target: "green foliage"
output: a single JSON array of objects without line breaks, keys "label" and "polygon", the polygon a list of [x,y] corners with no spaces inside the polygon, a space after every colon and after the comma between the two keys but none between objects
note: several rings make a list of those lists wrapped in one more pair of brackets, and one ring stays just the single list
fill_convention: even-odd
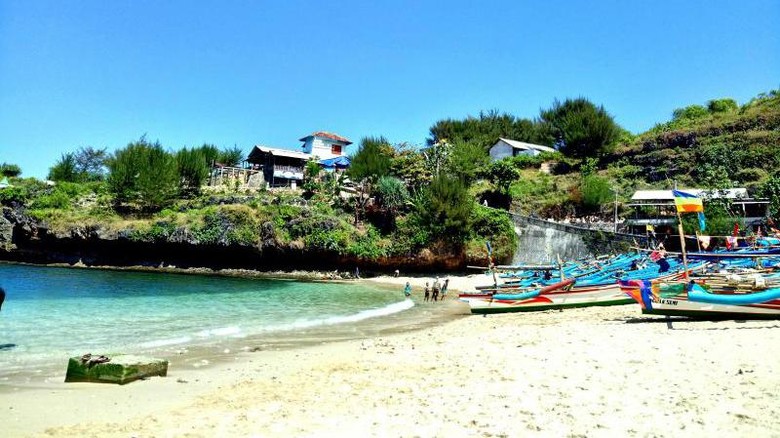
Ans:
[{"label": "green foliage", "polygon": [[90,146],[79,148],[75,154],[76,170],[79,175],[78,182],[99,181],[105,179],[106,169],[106,164],[108,157],[107,148],[97,149]]},{"label": "green foliage", "polygon": [[49,171],[48,179],[54,181],[77,182],[80,178],[79,173],[77,170],[75,156],[73,153],[63,153],[61,157]]},{"label": "green foliage", "polygon": [[316,160],[308,160],[304,169],[304,181],[302,187],[305,192],[309,195],[312,195],[321,190],[322,186],[320,182],[320,174],[322,169]]},{"label": "green foliage", "polygon": [[392,237],[390,252],[397,255],[411,255],[415,253],[420,249],[427,246],[432,240],[432,232],[425,224],[425,220],[418,210],[398,219],[396,230]]},{"label": "green foliage", "polygon": [[396,177],[384,176],[379,179],[374,189],[374,193],[377,201],[381,208],[388,210],[394,213],[404,207],[409,200],[409,194],[403,182]]},{"label": "green foliage", "polygon": [[486,151],[501,137],[522,141],[545,144],[547,139],[541,136],[536,124],[529,119],[517,118],[512,115],[500,112],[496,110],[481,112],[478,117],[468,117],[461,120],[447,119],[438,121],[430,128],[427,142],[429,146],[446,143],[450,144],[461,143],[473,144]]},{"label": "green foliage", "polygon": [[612,192],[610,188],[609,183],[606,179],[596,175],[588,175],[583,178],[581,185],[582,202],[584,207],[589,210],[596,210],[603,204],[608,203],[612,197]]},{"label": "green foliage", "polygon": [[673,120],[677,121],[682,119],[693,120],[700,119],[705,117],[709,115],[709,111],[704,106],[695,104],[682,108],[678,108],[673,111]]},{"label": "green foliage", "polygon": [[433,179],[425,194],[425,204],[416,206],[423,222],[427,227],[434,238],[454,244],[461,244],[468,232],[469,220],[474,201],[469,195],[466,184],[457,178],[442,174]]},{"label": "green foliage", "polygon": [[392,148],[388,142],[384,137],[366,137],[362,139],[360,148],[356,154],[352,157],[350,166],[347,171],[350,177],[357,181],[367,180],[371,181],[375,181],[389,173],[390,169],[391,159],[388,153]]},{"label": "green foliage", "polygon": [[220,153],[217,147],[212,144],[203,144],[197,149],[203,156],[209,168],[219,161],[220,164],[224,164],[219,160],[220,156]]},{"label": "green foliage", "polygon": [[417,191],[430,182],[432,178],[432,174],[431,170],[426,164],[424,155],[407,144],[397,145],[391,162],[390,173],[400,178],[406,182],[408,188],[413,191]]},{"label": "green foliage", "polygon": [[92,147],[83,147],[74,153],[63,153],[58,161],[49,169],[48,179],[53,181],[62,182],[78,182],[99,181],[103,179],[105,175],[105,166],[108,158],[106,149],[96,149]]},{"label": "green foliage", "polygon": [[509,193],[509,189],[512,183],[519,178],[520,174],[511,159],[503,159],[491,163],[485,170],[485,177],[493,183],[498,188],[500,193],[505,194]]},{"label": "green foliage", "polygon": [[18,177],[22,174],[21,168],[17,165],[3,162],[0,166],[0,175],[7,177]]},{"label": "green foliage", "polygon": [[720,99],[713,99],[708,102],[707,109],[711,114],[732,112],[738,110],[739,106],[735,100],[730,98],[724,98]]},{"label": "green foliage", "polygon": [[373,226],[368,226],[365,233],[361,234],[353,235],[347,245],[346,253],[352,256],[370,260],[374,260],[381,257],[389,255],[387,248],[383,246],[380,233]]},{"label": "green foliage", "polygon": [[761,187],[759,192],[760,196],[769,200],[769,215],[774,218],[780,219],[780,174],[776,174],[764,183]]},{"label": "green foliage", "polygon": [[557,147],[562,153],[576,157],[595,157],[607,152],[620,137],[622,132],[620,127],[602,106],[596,106],[584,97],[575,99],[567,99],[562,103],[555,99],[550,109],[541,111],[540,118],[542,129],[549,133]]},{"label": "green foliage", "polygon": [[452,144],[449,156],[448,167],[450,173],[459,177],[468,183],[473,182],[477,177],[485,166],[490,165],[490,158],[485,148],[474,142],[465,142],[459,141]]},{"label": "green foliage", "polygon": [[175,158],[169,153],[165,151],[159,143],[150,144],[143,137],[139,141],[129,144],[123,149],[117,151],[109,162],[110,173],[108,179],[109,191],[113,193],[118,203],[129,202],[137,203],[145,210],[159,210],[171,203],[179,189],[179,178]]},{"label": "green foliage", "polygon": [[16,186],[11,187],[0,188],[0,205],[10,206],[14,204],[24,204],[28,197],[28,193],[24,188]]},{"label": "green foliage", "polygon": [[242,149],[236,146],[235,146],[232,148],[225,148],[220,151],[216,160],[218,162],[226,166],[231,167],[236,167],[240,165],[244,158]]},{"label": "green foliage", "polygon": [[186,198],[190,198],[199,194],[202,185],[208,177],[209,171],[209,165],[202,149],[194,149],[183,148],[176,153],[175,158],[176,166],[179,178],[179,186],[180,194]]},{"label": "green foliage", "polygon": [[556,151],[557,152],[543,152],[537,155],[527,155],[523,154],[508,158],[504,158],[510,160],[514,167],[520,169],[539,168],[543,162],[557,162],[565,158],[561,153]]},{"label": "green foliage", "polygon": [[251,207],[244,205],[228,205],[217,208],[209,208],[203,211],[202,225],[193,229],[192,234],[200,244],[209,245],[235,245],[252,246],[256,245],[259,239],[259,223],[256,213]]}]

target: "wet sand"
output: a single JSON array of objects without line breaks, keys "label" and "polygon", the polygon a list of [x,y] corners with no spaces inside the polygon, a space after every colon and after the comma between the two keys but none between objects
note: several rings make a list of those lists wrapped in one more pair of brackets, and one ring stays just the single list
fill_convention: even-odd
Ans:
[{"label": "wet sand", "polygon": [[[123,386],[78,383],[0,395],[4,436],[415,436],[521,436],[529,434],[551,436],[775,436],[780,435],[780,411],[775,396],[780,389],[776,360],[780,355],[780,321],[720,322],[672,320],[641,316],[637,305],[611,307],[467,317],[413,331],[279,351],[261,351],[235,354],[231,361],[199,369],[171,369],[167,378],[153,378]],[[486,283],[484,275],[452,278],[451,289]],[[467,312],[467,306],[450,298],[447,302],[427,305],[448,306]],[[371,280],[403,285],[405,278]]]}]

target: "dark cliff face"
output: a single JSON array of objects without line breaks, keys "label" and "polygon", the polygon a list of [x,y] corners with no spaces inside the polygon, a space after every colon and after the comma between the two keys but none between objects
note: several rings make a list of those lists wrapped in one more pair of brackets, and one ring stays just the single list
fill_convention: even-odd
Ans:
[{"label": "dark cliff face", "polygon": [[435,255],[428,250],[422,250],[419,255],[408,257],[389,257],[372,260],[360,259],[329,252],[311,251],[292,245],[280,245],[276,240],[262,236],[257,246],[230,244],[201,245],[184,229],[178,230],[164,241],[146,242],[133,240],[129,231],[110,232],[98,226],[83,226],[75,225],[65,232],[54,233],[43,224],[24,214],[22,209],[4,207],[0,222],[0,260],[41,264],[64,263],[74,265],[124,267],[130,266],[221,269],[243,269],[261,271],[321,270],[354,272],[355,268],[388,272],[398,269],[409,272],[451,271],[464,269],[467,261],[462,254]]}]

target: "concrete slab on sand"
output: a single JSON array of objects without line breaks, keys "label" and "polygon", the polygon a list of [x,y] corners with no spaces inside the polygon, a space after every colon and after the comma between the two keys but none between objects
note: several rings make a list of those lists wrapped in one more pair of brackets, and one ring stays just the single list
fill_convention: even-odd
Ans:
[{"label": "concrete slab on sand", "polygon": [[160,359],[122,354],[110,356],[96,355],[85,355],[81,357],[73,357],[69,359],[65,382],[86,382],[113,383],[122,385],[136,380],[153,376],[167,376],[168,361]]}]

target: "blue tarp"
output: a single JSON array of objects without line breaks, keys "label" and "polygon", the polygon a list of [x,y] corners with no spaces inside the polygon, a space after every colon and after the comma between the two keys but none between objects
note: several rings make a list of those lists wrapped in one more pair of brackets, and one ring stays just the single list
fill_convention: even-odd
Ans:
[{"label": "blue tarp", "polygon": [[345,156],[336,157],[319,161],[319,165],[320,164],[327,168],[344,168],[349,167],[350,163],[350,159]]}]

